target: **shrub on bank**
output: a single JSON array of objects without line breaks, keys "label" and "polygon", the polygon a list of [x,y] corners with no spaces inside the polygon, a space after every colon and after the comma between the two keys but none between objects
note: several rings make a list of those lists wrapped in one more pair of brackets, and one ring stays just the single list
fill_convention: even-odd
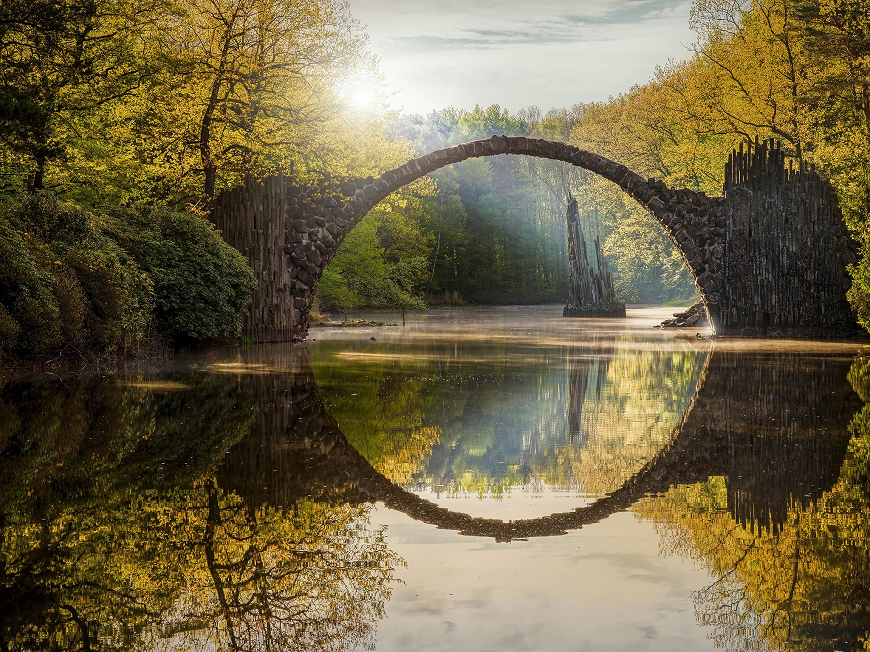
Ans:
[{"label": "shrub on bank", "polygon": [[40,193],[0,205],[0,343],[0,348],[25,353],[53,350],[69,345],[105,352],[131,349],[150,333],[163,333],[175,338],[200,339],[237,336],[240,330],[241,316],[253,286],[252,273],[239,253],[224,243],[217,232],[199,215],[153,210],[117,210],[110,216],[97,216],[60,201],[51,193]]},{"label": "shrub on bank", "polygon": [[155,297],[154,315],[157,329],[180,338],[197,340],[236,337],[241,333],[243,313],[255,286],[253,273],[241,254],[223,241],[216,229],[204,219],[194,214],[174,212],[163,209],[154,209],[142,212],[119,211],[107,223],[108,230],[126,250],[130,251],[154,283]]}]

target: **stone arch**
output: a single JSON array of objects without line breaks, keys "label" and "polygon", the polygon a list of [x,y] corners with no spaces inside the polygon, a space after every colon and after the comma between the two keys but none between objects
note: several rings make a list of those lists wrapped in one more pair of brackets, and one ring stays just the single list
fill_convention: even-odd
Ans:
[{"label": "stone arch", "polygon": [[296,269],[291,286],[298,315],[294,320],[297,332],[304,337],[308,324],[308,315],[320,276],[343,240],[365,215],[387,196],[408,184],[440,168],[469,159],[506,154],[531,156],[565,162],[596,174],[616,184],[648,211],[665,230],[689,269],[715,330],[719,307],[723,248],[720,244],[724,223],[720,210],[721,202],[690,190],[673,191],[662,182],[642,177],[625,166],[598,155],[564,143],[524,137],[495,136],[439,150],[415,159],[378,177],[324,183],[295,193],[290,200],[294,222],[285,249]]},{"label": "stone arch", "polygon": [[562,161],[590,171],[618,185],[661,224],[692,274],[715,334],[729,335],[796,336],[844,336],[859,331],[845,294],[852,283],[847,267],[857,259],[858,243],[850,236],[830,185],[811,168],[793,167],[775,142],[753,143],[732,152],[724,172],[723,197],[711,197],[685,189],[674,190],[654,179],[646,179],[617,162],[563,143],[522,137],[495,136],[432,152],[374,178],[333,180],[328,177],[305,185],[279,175],[260,182],[249,178],[242,187],[220,193],[211,216],[227,241],[246,255],[259,280],[244,327],[245,335],[259,341],[303,341],[307,335],[310,310],[322,272],[345,237],[377,203],[401,187],[441,167],[471,158],[508,154],[525,155]]}]

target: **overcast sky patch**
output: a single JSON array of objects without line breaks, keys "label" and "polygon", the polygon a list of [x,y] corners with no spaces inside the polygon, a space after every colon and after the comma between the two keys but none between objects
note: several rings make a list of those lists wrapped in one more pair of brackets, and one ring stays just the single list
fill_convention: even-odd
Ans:
[{"label": "overcast sky patch", "polygon": [[352,14],[367,26],[373,52],[378,55],[394,107],[408,113],[424,113],[449,106],[468,108],[498,104],[513,111],[533,104],[545,109],[607,99],[651,79],[656,66],[689,57],[686,47],[694,38],[688,27],[690,0],[607,0],[585,1],[544,0],[540,2],[445,0],[436,3],[419,0],[350,0]]}]

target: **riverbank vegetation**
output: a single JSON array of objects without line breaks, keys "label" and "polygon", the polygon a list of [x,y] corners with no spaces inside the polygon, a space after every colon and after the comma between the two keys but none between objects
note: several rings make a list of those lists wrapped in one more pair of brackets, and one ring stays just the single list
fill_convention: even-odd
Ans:
[{"label": "riverbank vegetation", "polygon": [[[237,337],[254,280],[243,257],[225,244],[207,220],[210,203],[220,189],[237,185],[247,174],[261,177],[282,169],[302,179],[325,174],[370,174],[407,159],[408,149],[382,137],[383,112],[375,104],[370,111],[354,111],[352,100],[361,88],[380,88],[364,31],[340,0],[238,0],[116,3],[109,0],[47,0],[35,3],[12,0],[0,6],[0,241],[4,262],[0,275],[0,352],[29,353],[75,348],[103,354],[134,350],[153,337],[185,342]],[[393,272],[397,296],[409,272]]]}]

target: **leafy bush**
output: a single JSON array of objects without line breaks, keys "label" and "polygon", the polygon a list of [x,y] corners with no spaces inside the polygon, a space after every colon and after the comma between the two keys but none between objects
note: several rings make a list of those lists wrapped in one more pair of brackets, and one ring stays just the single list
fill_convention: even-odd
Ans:
[{"label": "leafy bush", "polygon": [[20,330],[17,322],[8,312],[4,306],[0,303],[0,349],[1,351],[6,343],[14,343]]},{"label": "leafy bush", "polygon": [[93,217],[81,209],[61,202],[51,193],[39,193],[5,205],[0,213],[0,247],[11,262],[0,274],[0,301],[19,328],[15,341],[6,340],[6,347],[26,352],[38,352],[69,344],[76,346],[83,344],[102,351],[130,347],[146,335],[151,317],[152,290],[150,281],[127,254],[101,231]]},{"label": "leafy bush", "polygon": [[70,345],[106,351],[130,348],[154,329],[183,339],[205,339],[236,336],[240,333],[243,313],[254,286],[253,275],[242,256],[220,238],[216,230],[198,215],[153,209],[144,210],[118,209],[110,216],[94,216],[77,207],[60,202],[51,193],[38,193],[0,206],[0,311],[0,349],[35,353]]},{"label": "leafy bush", "polygon": [[181,338],[206,339],[238,336],[241,331],[243,313],[255,286],[253,273],[242,255],[222,240],[216,229],[203,218],[194,214],[173,212],[163,209],[154,209],[147,211],[118,211],[107,224],[108,231],[138,262],[154,283],[156,327],[160,330]]},{"label": "leafy bush", "polygon": [[853,309],[858,323],[866,329],[870,331],[870,242],[865,240],[861,246],[858,261],[849,267],[849,271],[854,281],[847,293],[847,297]]},{"label": "leafy bush", "polygon": [[0,349],[22,349],[32,351],[41,351],[58,345],[61,341],[60,312],[52,294],[52,277],[49,271],[40,266],[30,250],[31,238],[28,232],[16,230],[11,214],[6,211],[0,213],[0,259],[3,263],[0,267],[0,305],[3,309],[4,326],[0,327]]}]

